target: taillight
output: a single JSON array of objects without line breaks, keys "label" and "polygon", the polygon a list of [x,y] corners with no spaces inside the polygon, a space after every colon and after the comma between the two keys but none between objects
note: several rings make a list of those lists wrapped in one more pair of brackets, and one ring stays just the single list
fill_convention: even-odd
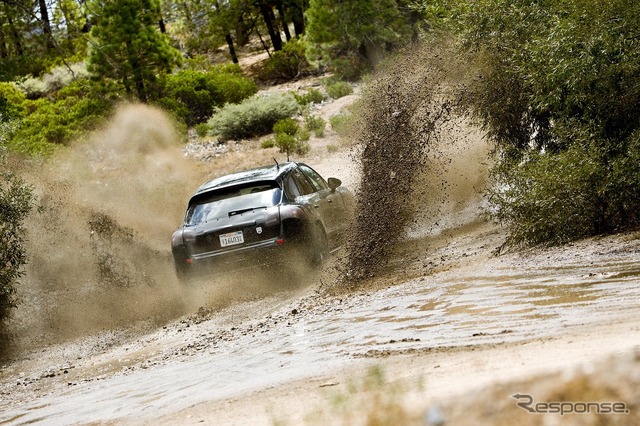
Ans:
[{"label": "taillight", "polygon": [[276,242],[279,246],[280,245],[284,244],[284,239],[277,239]]}]

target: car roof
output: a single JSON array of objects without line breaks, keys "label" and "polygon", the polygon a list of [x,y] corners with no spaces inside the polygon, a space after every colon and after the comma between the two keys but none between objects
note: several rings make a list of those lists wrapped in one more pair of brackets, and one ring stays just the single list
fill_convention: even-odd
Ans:
[{"label": "car roof", "polygon": [[230,174],[209,180],[202,185],[196,190],[195,195],[212,190],[236,185],[246,183],[262,181],[278,180],[283,175],[287,173],[299,163],[293,162],[284,163],[258,167],[243,171]]}]

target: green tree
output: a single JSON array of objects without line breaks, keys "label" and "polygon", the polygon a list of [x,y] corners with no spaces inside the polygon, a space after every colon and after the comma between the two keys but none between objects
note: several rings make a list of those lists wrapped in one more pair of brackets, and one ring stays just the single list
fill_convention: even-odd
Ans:
[{"label": "green tree", "polygon": [[640,225],[640,187],[638,165],[629,159],[638,158],[640,127],[640,37],[640,3],[623,0],[610,0],[603,4],[587,0],[535,1],[482,0],[458,2],[458,12],[461,19],[459,29],[464,46],[476,57],[482,77],[476,80],[467,93],[468,105],[496,145],[500,160],[493,172],[497,185],[490,194],[496,216],[511,226],[513,243],[562,242],[581,237]]},{"label": "green tree", "polygon": [[294,28],[295,36],[299,37],[303,35],[305,31],[305,25],[304,13],[309,6],[308,0],[281,0],[280,2],[284,10],[284,17],[285,21],[292,21]]},{"label": "green tree", "polygon": [[387,51],[400,44],[408,32],[408,28],[394,0],[383,0],[379,1],[367,0],[346,1],[334,0],[311,0],[306,14],[308,22],[306,33],[307,40],[311,45],[310,53],[313,58],[330,65],[343,77],[348,78],[358,77],[359,73],[376,65]]},{"label": "green tree", "polygon": [[205,122],[214,112],[215,108],[219,108],[228,103],[238,103],[251,96],[257,92],[257,86],[253,81],[244,77],[238,65],[228,65],[212,67],[207,71],[183,70],[168,76],[164,85],[164,95],[159,101],[160,105],[167,109],[172,111],[189,126]]},{"label": "green tree", "polygon": [[66,61],[82,61],[86,58],[87,50],[87,43],[83,33],[88,32],[88,28],[86,12],[84,9],[84,3],[81,4],[74,0],[57,0],[55,9],[53,10],[52,20],[54,27],[54,35],[58,48],[61,49],[60,55],[64,55]]},{"label": "green tree", "polygon": [[229,54],[233,63],[237,64],[239,62],[232,35],[233,24],[238,21],[241,10],[237,1],[231,1],[222,3],[218,0],[213,0],[213,13],[210,21],[213,28],[214,33],[217,32],[223,36],[229,50]]},{"label": "green tree", "polygon": [[[0,5],[0,81],[11,81],[17,77],[29,74],[36,75],[44,72],[47,53],[52,38],[44,34],[43,27],[36,17],[36,2],[21,0],[3,1]],[[47,37],[48,43],[42,38]]]},{"label": "green tree", "polygon": [[158,24],[160,17],[160,9],[159,0],[96,0],[95,7],[100,11],[96,25],[90,30],[93,41],[89,58],[89,69],[98,78],[110,77],[119,80],[128,94],[134,94],[141,102],[146,102],[153,93],[153,87],[158,75],[170,72],[174,66],[180,63],[181,59],[179,52],[171,46],[167,36],[161,33]]},{"label": "green tree", "polygon": [[34,197],[31,187],[28,186],[19,178],[8,170],[4,153],[0,153],[0,162],[2,166],[0,173],[0,323],[10,315],[11,309],[15,307],[16,303],[14,298],[17,280],[23,275],[22,267],[26,262],[26,255],[24,247],[24,234],[23,221],[30,211],[32,207]]}]

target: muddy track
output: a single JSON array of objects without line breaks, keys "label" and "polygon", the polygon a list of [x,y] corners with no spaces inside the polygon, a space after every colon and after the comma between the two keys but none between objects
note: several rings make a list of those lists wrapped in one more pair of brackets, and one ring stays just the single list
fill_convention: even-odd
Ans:
[{"label": "muddy track", "polygon": [[580,347],[568,347],[581,356],[580,362],[640,345],[629,335],[616,335],[618,330],[638,323],[635,302],[640,295],[637,257],[640,246],[636,235],[587,241],[568,249],[543,250],[492,257],[490,244],[502,237],[500,232],[485,223],[462,237],[454,235],[448,241],[441,236],[406,242],[411,246],[437,247],[420,253],[410,262],[416,269],[440,255],[438,270],[395,285],[375,283],[369,289],[330,296],[317,293],[314,285],[252,301],[239,302],[218,312],[194,314],[143,337],[117,337],[110,343],[108,334],[90,342],[78,342],[37,352],[2,368],[2,422],[21,424],[39,420],[66,423],[105,421],[154,423],[157,418],[176,421],[172,413],[232,398],[241,402],[244,395],[302,380],[319,385],[332,383],[331,378],[344,368],[364,370],[368,364],[396,362],[407,356],[421,358],[444,365],[462,354],[479,362],[486,355],[472,356],[473,352],[501,358],[533,342],[554,342],[560,336],[579,337],[590,326],[604,334],[589,337],[595,342],[606,337],[611,344],[582,354]]}]

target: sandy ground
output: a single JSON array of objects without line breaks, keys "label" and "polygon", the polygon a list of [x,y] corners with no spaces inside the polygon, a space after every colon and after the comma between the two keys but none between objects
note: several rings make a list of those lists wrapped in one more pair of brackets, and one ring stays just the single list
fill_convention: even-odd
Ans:
[{"label": "sandy ground", "polygon": [[[493,255],[504,239],[504,230],[481,218],[481,201],[473,190],[479,179],[466,161],[479,155],[474,150],[453,160],[455,174],[471,172],[458,182],[457,196],[447,199],[437,220],[422,218],[396,252],[381,277],[349,290],[330,286],[342,253],[337,253],[321,274],[299,283],[282,283],[275,289],[255,291],[254,283],[236,282],[230,296],[206,286],[183,291],[184,305],[200,307],[160,326],[139,322],[21,353],[3,363],[0,370],[0,424],[227,424],[231,425],[396,424],[638,424],[640,379],[640,315],[636,306],[640,296],[640,233],[585,240],[562,248],[540,249]],[[348,187],[356,188],[358,172],[349,149],[329,130],[326,139],[312,141],[312,153],[303,160],[326,176],[338,176]],[[532,414],[516,405],[515,393],[532,395],[538,401],[620,401],[629,412],[622,414]],[[219,173],[245,164],[251,156],[269,160],[277,152],[257,149],[254,143],[207,163]],[[325,105],[318,113],[328,117],[351,103],[351,97]]]}]

